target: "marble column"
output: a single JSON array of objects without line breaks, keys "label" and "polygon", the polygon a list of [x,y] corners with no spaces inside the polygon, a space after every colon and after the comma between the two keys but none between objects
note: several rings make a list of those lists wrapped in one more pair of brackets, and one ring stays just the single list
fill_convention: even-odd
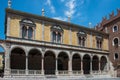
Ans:
[{"label": "marble column", "polygon": [[28,56],[26,56],[26,75],[28,75]]},{"label": "marble column", "polygon": [[44,74],[44,57],[42,57],[42,63],[41,72],[43,76]]},{"label": "marble column", "polygon": [[81,60],[81,74],[83,74],[83,60]]},{"label": "marble column", "polygon": [[56,57],[56,75],[58,75],[58,59]]},{"label": "marble column", "polygon": [[90,62],[90,74],[92,74],[92,59]]},{"label": "marble column", "polygon": [[68,67],[69,75],[73,74],[72,73],[72,60],[70,59],[69,58],[68,65],[69,63]]}]

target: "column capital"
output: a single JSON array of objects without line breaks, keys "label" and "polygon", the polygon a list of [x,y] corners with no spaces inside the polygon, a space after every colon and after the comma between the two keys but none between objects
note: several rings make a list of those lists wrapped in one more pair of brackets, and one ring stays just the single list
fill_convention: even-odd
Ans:
[{"label": "column capital", "polygon": [[7,49],[11,48],[11,44],[10,43],[6,43],[6,45]]}]

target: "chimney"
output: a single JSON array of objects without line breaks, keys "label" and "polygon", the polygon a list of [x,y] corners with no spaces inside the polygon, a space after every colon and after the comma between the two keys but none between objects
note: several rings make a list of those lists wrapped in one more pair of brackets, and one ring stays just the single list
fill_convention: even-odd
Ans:
[{"label": "chimney", "polygon": [[44,16],[45,12],[43,7],[42,10],[42,16]]}]

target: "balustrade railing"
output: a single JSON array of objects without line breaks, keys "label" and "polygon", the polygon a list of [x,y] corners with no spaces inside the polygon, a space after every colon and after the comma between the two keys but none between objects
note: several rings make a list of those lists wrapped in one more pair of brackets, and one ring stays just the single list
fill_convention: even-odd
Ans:
[{"label": "balustrade railing", "polygon": [[77,75],[79,75],[83,72],[79,71],[72,71],[72,74]]},{"label": "balustrade railing", "polygon": [[[11,71],[11,75],[26,75],[27,72],[27,75],[42,75],[42,71],[40,70],[24,70],[12,69]],[[68,74],[72,73],[72,75],[78,75],[82,74],[82,71],[72,71],[70,72],[66,70],[61,70],[57,71],[57,74],[60,75],[70,75]],[[97,70],[94,71],[93,69],[92,74],[95,75],[104,75],[108,74],[108,70],[98,71],[99,70],[95,71]],[[56,72],[54,71],[51,72],[49,71],[47,72],[46,72],[43,74],[49,73],[50,74],[54,74],[54,76]]]},{"label": "balustrade railing", "polygon": [[62,71],[58,71],[58,74],[61,75],[68,75],[70,73],[68,71],[64,70]]},{"label": "balustrade railing", "polygon": [[108,74],[108,70],[103,70],[102,69],[101,74]]},{"label": "balustrade railing", "polygon": [[31,75],[38,75],[42,74],[41,70],[28,70],[28,74]]},{"label": "balustrade railing", "polygon": [[11,74],[16,75],[23,75],[27,73],[25,72],[27,71],[23,70],[12,69],[11,72]]},{"label": "balustrade railing", "polygon": [[95,75],[100,74],[100,71],[96,70],[93,70],[92,73],[93,74]]}]

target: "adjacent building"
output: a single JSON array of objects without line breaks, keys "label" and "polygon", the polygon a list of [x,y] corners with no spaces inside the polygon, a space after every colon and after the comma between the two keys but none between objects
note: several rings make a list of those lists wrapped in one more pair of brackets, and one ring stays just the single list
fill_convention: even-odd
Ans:
[{"label": "adjacent building", "polygon": [[[114,69],[118,69],[120,65],[120,9],[117,9],[117,14],[115,15],[113,11],[109,16],[109,18],[105,17],[104,16],[102,22],[98,25],[96,26],[96,30],[101,31],[102,31],[109,34],[109,52],[110,50],[109,56],[110,62],[111,60],[114,67]],[[119,77],[120,75],[120,71],[118,71]]]}]

